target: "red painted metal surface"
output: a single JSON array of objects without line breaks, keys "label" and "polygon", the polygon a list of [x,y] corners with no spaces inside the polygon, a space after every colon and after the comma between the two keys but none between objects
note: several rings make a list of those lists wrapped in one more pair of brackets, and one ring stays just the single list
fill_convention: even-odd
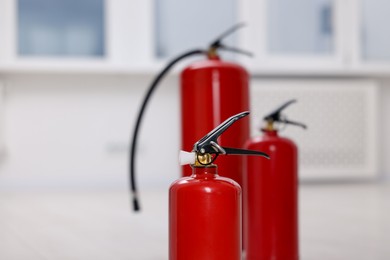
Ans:
[{"label": "red painted metal surface", "polygon": [[169,200],[169,260],[204,260],[208,259],[219,260],[241,260],[241,188],[237,183],[230,179],[218,176],[216,166],[209,167],[193,167],[193,174],[189,177],[184,177],[174,182],[170,187]]},{"label": "red painted metal surface", "polygon": [[264,160],[261,158],[250,156],[246,157],[246,173],[243,180],[244,212],[244,247],[247,260],[296,260],[299,258],[298,253],[298,198],[297,175],[297,147],[292,141],[286,138],[279,137],[277,131],[265,131],[263,136],[257,137],[249,141],[246,146],[247,149],[262,151],[270,155],[271,160]]},{"label": "red painted metal surface", "polygon": [[[234,63],[222,61],[217,57],[206,60],[193,63],[184,70],[181,75],[181,98],[182,150],[191,151],[194,143],[215,127],[234,114],[249,110],[248,72],[242,67]],[[242,147],[249,137],[249,118],[244,118],[231,127],[219,140],[219,145],[227,147]],[[227,158],[222,156],[218,158],[218,165],[222,176],[230,178],[236,181],[241,185],[242,180],[244,158],[240,156],[231,157]],[[192,170],[188,167],[183,167],[183,176],[190,176]]]}]

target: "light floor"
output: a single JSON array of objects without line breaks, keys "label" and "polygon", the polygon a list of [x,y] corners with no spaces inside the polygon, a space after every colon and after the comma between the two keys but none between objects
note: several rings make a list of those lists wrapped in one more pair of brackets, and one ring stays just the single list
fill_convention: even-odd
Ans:
[{"label": "light floor", "polygon": [[[0,260],[66,259],[95,260],[103,259],[152,260],[167,259],[167,193],[163,191],[143,191],[142,196],[143,213],[137,214],[130,212],[129,199],[126,191],[104,191],[63,191],[39,192],[35,191],[25,192],[0,191]],[[300,228],[301,260],[390,260],[390,185],[366,184],[345,184],[343,185],[303,185],[300,189]]]}]

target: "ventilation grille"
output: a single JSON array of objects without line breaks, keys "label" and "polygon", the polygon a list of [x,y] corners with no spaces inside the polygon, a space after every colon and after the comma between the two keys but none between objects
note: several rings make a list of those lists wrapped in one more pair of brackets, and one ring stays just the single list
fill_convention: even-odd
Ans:
[{"label": "ventilation grille", "polygon": [[377,173],[377,122],[376,118],[378,102],[377,87],[374,81],[337,80],[324,80],[319,81],[311,80],[253,80],[251,92],[252,130],[252,135],[259,135],[258,129],[263,116],[271,111],[287,100],[295,98],[299,101],[286,109],[284,113],[291,120],[302,122],[308,125],[307,130],[292,126],[282,129],[281,134],[294,140],[299,147],[300,165],[300,175],[302,179],[329,178],[351,178],[374,177]]}]

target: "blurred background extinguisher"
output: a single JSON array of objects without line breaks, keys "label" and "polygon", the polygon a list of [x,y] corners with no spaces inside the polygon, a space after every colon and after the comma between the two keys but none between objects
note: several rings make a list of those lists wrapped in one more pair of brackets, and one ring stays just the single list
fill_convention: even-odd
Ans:
[{"label": "blurred background extinguisher", "polygon": [[273,159],[269,160],[260,160],[251,156],[246,158],[246,174],[243,175],[244,219],[244,248],[247,260],[299,260],[298,237],[298,155],[297,147],[293,141],[287,138],[278,135],[278,130],[275,125],[277,123],[288,124],[307,128],[304,124],[288,120],[281,115],[282,110],[291,104],[296,102],[296,100],[290,100],[268,115],[264,117],[265,127],[262,129],[263,135],[249,140],[245,147],[248,149],[262,151],[268,154]]},{"label": "blurred background extinguisher", "polygon": [[[249,110],[249,78],[248,73],[243,67],[238,64],[221,60],[217,53],[213,50],[208,56],[208,59],[193,63],[184,69],[181,75],[181,131],[182,135],[181,142],[183,150],[191,150],[194,141],[202,137],[204,133],[209,131],[221,123],[224,118],[228,118],[230,115]],[[249,137],[249,118],[245,118],[233,126],[226,134],[220,137],[219,143],[224,146],[239,147],[243,145]],[[243,161],[243,157],[224,158],[219,159],[219,167],[224,176],[231,178],[241,184]],[[188,167],[183,167],[183,175],[187,176],[191,175],[191,169]]]},{"label": "blurred background extinguisher", "polygon": [[[243,24],[238,24],[225,32],[210,44],[209,48],[205,50],[201,49],[191,50],[173,59],[156,77],[153,81],[147,92],[138,115],[135,128],[132,139],[130,159],[130,180],[133,197],[133,205],[136,212],[139,208],[137,189],[135,179],[135,161],[137,141],[139,129],[144,112],[149,99],[160,81],[175,64],[181,60],[191,56],[200,55],[206,56],[206,59],[194,62],[184,68],[181,74],[181,115],[182,149],[187,151],[192,149],[193,141],[201,138],[206,133],[220,124],[223,119],[240,112],[249,110],[249,79],[248,72],[238,64],[221,60],[218,51],[223,50],[248,55],[252,54],[232,47],[225,46],[222,42],[224,38],[243,26]],[[221,137],[220,141],[221,145],[233,147],[241,147],[249,137],[249,119],[245,118],[233,126],[225,136]],[[223,175],[237,181],[241,186],[242,182],[243,167],[244,161],[240,156],[235,158],[221,158],[219,165]],[[191,175],[191,169],[183,168],[182,175],[187,176]]]}]

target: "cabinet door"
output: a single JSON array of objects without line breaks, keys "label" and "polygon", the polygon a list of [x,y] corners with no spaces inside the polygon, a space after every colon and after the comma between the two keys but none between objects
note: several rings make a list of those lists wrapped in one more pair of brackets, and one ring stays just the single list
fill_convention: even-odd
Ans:
[{"label": "cabinet door", "polygon": [[300,68],[307,69],[342,66],[342,46],[343,36],[341,32],[342,26],[340,18],[343,6],[340,1],[332,0],[261,0],[257,1],[249,1],[242,4],[242,16],[249,19],[249,28],[242,40],[241,44],[255,52],[256,56],[253,63],[256,68],[298,69]]},{"label": "cabinet door", "polygon": [[105,21],[104,0],[17,0],[17,52],[19,56],[76,56],[101,57],[105,55],[105,34],[104,25]]}]

